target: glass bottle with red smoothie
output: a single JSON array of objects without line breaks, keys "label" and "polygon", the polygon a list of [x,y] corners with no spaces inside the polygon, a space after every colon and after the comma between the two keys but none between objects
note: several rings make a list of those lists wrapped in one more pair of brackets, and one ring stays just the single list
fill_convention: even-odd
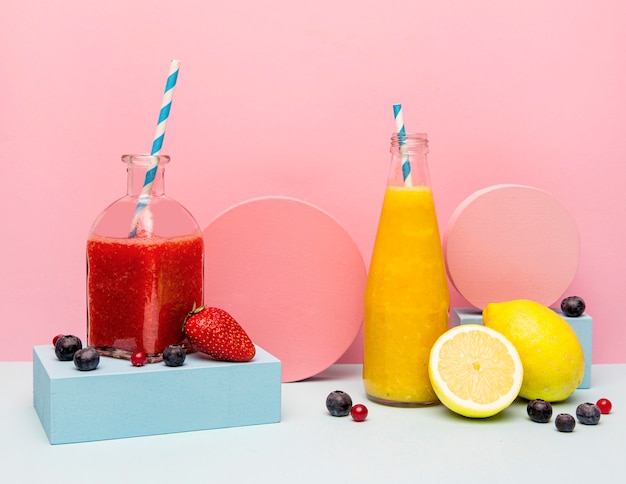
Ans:
[{"label": "glass bottle with red smoothie", "polygon": [[[184,339],[182,325],[186,315],[196,306],[201,306],[203,299],[203,263],[204,247],[201,230],[192,215],[179,203],[164,194],[164,166],[171,159],[164,155],[126,155],[121,158],[127,165],[128,188],[127,195],[114,202],[99,215],[91,228],[87,242],[87,272],[88,344],[96,347],[101,354],[128,359],[135,351],[145,351],[148,362],[161,361],[163,349],[172,344],[181,344]],[[155,176],[149,193],[141,194],[148,171]],[[140,201],[143,208],[138,212],[137,207]]]}]

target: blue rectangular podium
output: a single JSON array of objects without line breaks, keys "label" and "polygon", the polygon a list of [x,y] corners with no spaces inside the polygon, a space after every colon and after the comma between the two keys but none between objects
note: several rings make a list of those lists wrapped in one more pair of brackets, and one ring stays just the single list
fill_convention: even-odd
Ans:
[{"label": "blue rectangular podium", "polygon": [[202,430],[279,422],[281,417],[281,362],[258,346],[255,358],[251,362],[239,363],[215,361],[200,353],[188,354],[183,367],[169,367],[160,362],[135,368],[128,360],[101,357],[99,367],[92,371],[79,371],[72,362],[62,362],[56,358],[52,344],[33,347],[33,388],[34,406],[51,444],[60,444]]}]

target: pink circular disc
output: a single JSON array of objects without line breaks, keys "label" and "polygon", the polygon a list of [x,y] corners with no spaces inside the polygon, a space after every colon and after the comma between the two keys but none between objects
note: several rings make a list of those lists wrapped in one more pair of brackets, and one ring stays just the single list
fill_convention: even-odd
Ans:
[{"label": "pink circular disc", "polygon": [[496,185],[477,191],[462,202],[453,213],[444,234],[444,253],[449,278],[457,290],[469,303],[481,309],[491,302],[499,302],[517,299],[530,299],[548,306],[553,305],[564,293],[572,282],[578,267],[580,252],[580,240],[576,223],[564,206],[549,193],[533,187],[518,185]]},{"label": "pink circular disc", "polygon": [[298,381],[313,376],[332,365],[348,348],[356,337],[363,320],[363,297],[366,279],[365,266],[358,247],[343,227],[327,213],[306,202],[284,197],[265,197],[244,202],[228,209],[213,220],[203,231],[205,243],[205,305],[219,307],[230,313],[244,328],[254,342],[282,361],[282,382]]}]

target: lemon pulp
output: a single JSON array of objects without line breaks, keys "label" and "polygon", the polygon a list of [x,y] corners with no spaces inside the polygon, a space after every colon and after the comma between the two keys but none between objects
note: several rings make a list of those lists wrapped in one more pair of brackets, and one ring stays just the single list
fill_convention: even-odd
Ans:
[{"label": "lemon pulp", "polygon": [[523,369],[520,357],[515,348],[502,334],[481,325],[467,324],[450,329],[439,338],[432,349],[429,365],[429,373],[433,387],[442,403],[455,412],[468,417],[488,417],[494,415],[510,405],[517,396],[523,379]]}]

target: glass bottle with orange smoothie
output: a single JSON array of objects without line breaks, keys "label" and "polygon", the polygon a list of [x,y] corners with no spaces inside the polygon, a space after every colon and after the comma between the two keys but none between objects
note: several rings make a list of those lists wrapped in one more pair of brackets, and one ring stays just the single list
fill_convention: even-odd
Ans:
[{"label": "glass bottle with orange smoothie", "polygon": [[[163,349],[170,345],[183,343],[184,337],[182,327],[185,317],[195,306],[201,306],[203,301],[203,267],[204,247],[202,233],[196,221],[184,207],[164,194],[164,165],[170,161],[166,155],[126,155],[121,158],[127,165],[127,195],[114,202],[98,216],[90,231],[87,242],[87,268],[88,344],[96,347],[100,354],[128,359],[136,351],[145,351],[149,363],[161,361]],[[137,209],[148,172],[153,173],[154,177],[144,210],[138,213]]]},{"label": "glass bottle with orange smoothie", "polygon": [[[395,406],[424,406],[439,403],[431,386],[428,373],[428,363],[430,351],[435,340],[448,329],[449,295],[440,236],[427,164],[428,142],[426,134],[407,134],[402,136],[392,135],[391,165],[366,285],[364,324],[364,355],[363,376],[365,389],[369,400]],[[408,160],[411,171],[406,181],[401,166]]]}]

